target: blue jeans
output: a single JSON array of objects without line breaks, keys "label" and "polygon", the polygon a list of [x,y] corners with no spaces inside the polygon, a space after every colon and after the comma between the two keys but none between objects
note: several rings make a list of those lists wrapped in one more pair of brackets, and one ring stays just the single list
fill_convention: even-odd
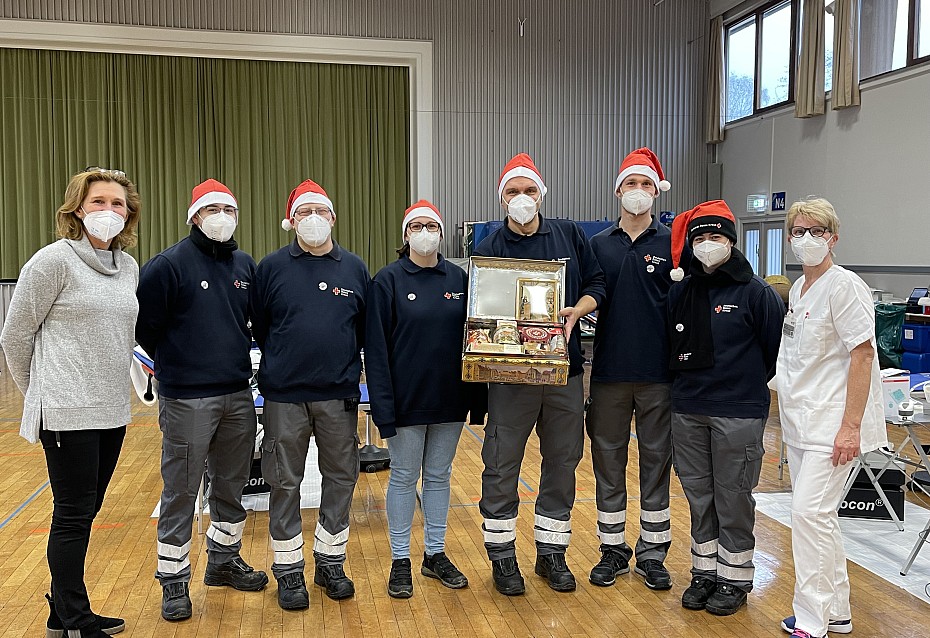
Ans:
[{"label": "blue jeans", "polygon": [[453,460],[464,424],[460,421],[425,425],[398,427],[396,435],[387,439],[391,458],[386,503],[392,559],[408,558],[410,554],[410,536],[416,501],[416,486],[422,470],[422,508],[424,523],[424,542],[426,554],[432,555],[443,551],[450,499],[450,479]]}]

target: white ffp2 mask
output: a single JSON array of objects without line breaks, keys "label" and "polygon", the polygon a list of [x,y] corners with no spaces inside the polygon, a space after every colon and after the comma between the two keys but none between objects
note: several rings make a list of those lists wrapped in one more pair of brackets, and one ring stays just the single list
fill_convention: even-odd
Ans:
[{"label": "white ffp2 mask", "polygon": [[639,215],[646,212],[651,209],[654,201],[653,196],[640,189],[633,189],[633,190],[623,193],[621,197],[621,204],[624,209],[635,215]]},{"label": "white ffp2 mask", "polygon": [[521,225],[529,223],[534,217],[537,211],[537,202],[529,196],[524,194],[519,194],[514,197],[507,204],[508,215],[517,223]]},{"label": "white ffp2 mask", "polygon": [[329,221],[318,215],[312,214],[299,222],[297,226],[297,232],[302,240],[312,247],[318,247],[325,243],[330,236],[332,227]]},{"label": "white ffp2 mask", "polygon": [[84,226],[87,232],[92,236],[103,242],[109,242],[119,234],[125,227],[125,221],[122,216],[111,210],[101,210],[85,214],[83,221]]},{"label": "white ffp2 mask", "polygon": [[237,220],[233,217],[222,212],[219,212],[203,218],[200,228],[209,239],[219,242],[226,242],[231,238],[237,226]]},{"label": "white ffp2 mask", "polygon": [[416,233],[411,233],[408,240],[411,249],[421,256],[426,257],[436,252],[440,242],[440,232],[431,232],[424,227],[422,230]]},{"label": "white ffp2 mask", "polygon": [[693,248],[693,254],[702,264],[709,268],[714,268],[727,261],[730,255],[730,245],[708,240],[699,244]]},{"label": "white ffp2 mask", "polygon": [[830,251],[828,241],[822,237],[814,237],[809,232],[798,238],[791,238],[790,243],[792,251],[795,256],[803,265],[811,267],[816,266],[822,263]]}]

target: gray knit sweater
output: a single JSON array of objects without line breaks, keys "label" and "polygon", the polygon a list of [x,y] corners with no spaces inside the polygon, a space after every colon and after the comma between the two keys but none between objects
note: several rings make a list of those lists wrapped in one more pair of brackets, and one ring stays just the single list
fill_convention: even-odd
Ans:
[{"label": "gray knit sweater", "polygon": [[40,426],[53,431],[117,428],[129,423],[131,382],[129,375],[138,305],[135,293],[139,277],[139,267],[134,259],[117,248],[113,250],[114,264],[104,265],[87,239],[77,240],[62,239],[39,250],[23,267],[14,292],[0,339],[10,373],[25,397],[20,434],[30,442],[37,442]]}]

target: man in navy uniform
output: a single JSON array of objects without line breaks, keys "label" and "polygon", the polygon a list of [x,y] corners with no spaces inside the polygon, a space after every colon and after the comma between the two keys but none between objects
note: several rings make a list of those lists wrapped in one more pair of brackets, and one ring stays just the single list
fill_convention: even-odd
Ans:
[{"label": "man in navy uniform", "polygon": [[331,234],[336,218],[332,202],[321,186],[307,179],[290,192],[283,227],[297,230],[295,241],[264,258],[258,266],[251,295],[253,332],[262,354],[257,384],[265,400],[261,471],[270,488],[269,521],[274,559],[272,570],[278,582],[278,602],[283,609],[302,609],[310,606],[305,581],[299,486],[303,478],[310,437],[315,436],[322,479],[322,491],[318,522],[314,534],[314,580],[334,601],[354,596],[354,585],[344,572],[349,526],[349,513],[359,470],[357,426],[361,365],[360,352],[364,336],[366,296],[370,278],[365,262],[333,241]]},{"label": "man in navy uniform", "polygon": [[211,178],[194,188],[186,221],[191,227],[190,236],[152,258],[141,270],[137,293],[140,310],[136,328],[137,341],[154,360],[159,399],[159,424],[163,434],[161,470],[164,483],[157,528],[158,579],[163,587],[162,617],[173,622],[192,616],[189,584],[191,573],[189,556],[195,503],[206,464],[211,486],[209,499],[211,523],[206,535],[208,561],[203,582],[208,585],[227,585],[243,591],[263,590],[269,580],[264,572],[254,570],[238,555],[247,514],[240,501],[251,468],[257,425],[250,380],[252,375],[248,321],[249,289],[256,267],[252,257],[240,250],[232,236],[239,219],[238,203],[227,186]]},{"label": "man in navy uniform", "polygon": [[516,561],[515,544],[519,500],[517,485],[527,440],[534,427],[540,440],[542,462],[540,483],[535,508],[536,574],[546,578],[549,586],[556,591],[573,591],[577,584],[564,559],[571,533],[571,513],[575,496],[575,471],[583,453],[583,360],[577,319],[595,310],[604,296],[604,277],[586,237],[574,221],[543,218],[539,210],[547,190],[539,171],[528,154],[519,153],[504,167],[498,182],[498,198],[507,215],[505,225],[488,236],[476,249],[476,255],[526,259],[560,260],[565,262],[565,301],[573,305],[563,308],[570,361],[569,377],[567,386],[545,385],[489,384],[488,417],[482,451],[483,462],[481,510],[485,544],[491,562],[495,588],[504,595],[524,594],[525,584]]}]

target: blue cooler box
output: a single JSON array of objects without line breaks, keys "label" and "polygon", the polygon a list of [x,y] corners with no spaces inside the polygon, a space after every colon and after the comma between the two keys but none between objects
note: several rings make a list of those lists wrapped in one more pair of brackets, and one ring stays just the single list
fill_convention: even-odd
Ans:
[{"label": "blue cooler box", "polygon": [[903,323],[901,346],[907,352],[923,354],[924,353],[930,353],[930,324],[915,324]]},{"label": "blue cooler box", "polygon": [[925,373],[930,372],[930,353],[924,353],[904,352],[902,355],[902,368],[906,369],[913,373]]}]

